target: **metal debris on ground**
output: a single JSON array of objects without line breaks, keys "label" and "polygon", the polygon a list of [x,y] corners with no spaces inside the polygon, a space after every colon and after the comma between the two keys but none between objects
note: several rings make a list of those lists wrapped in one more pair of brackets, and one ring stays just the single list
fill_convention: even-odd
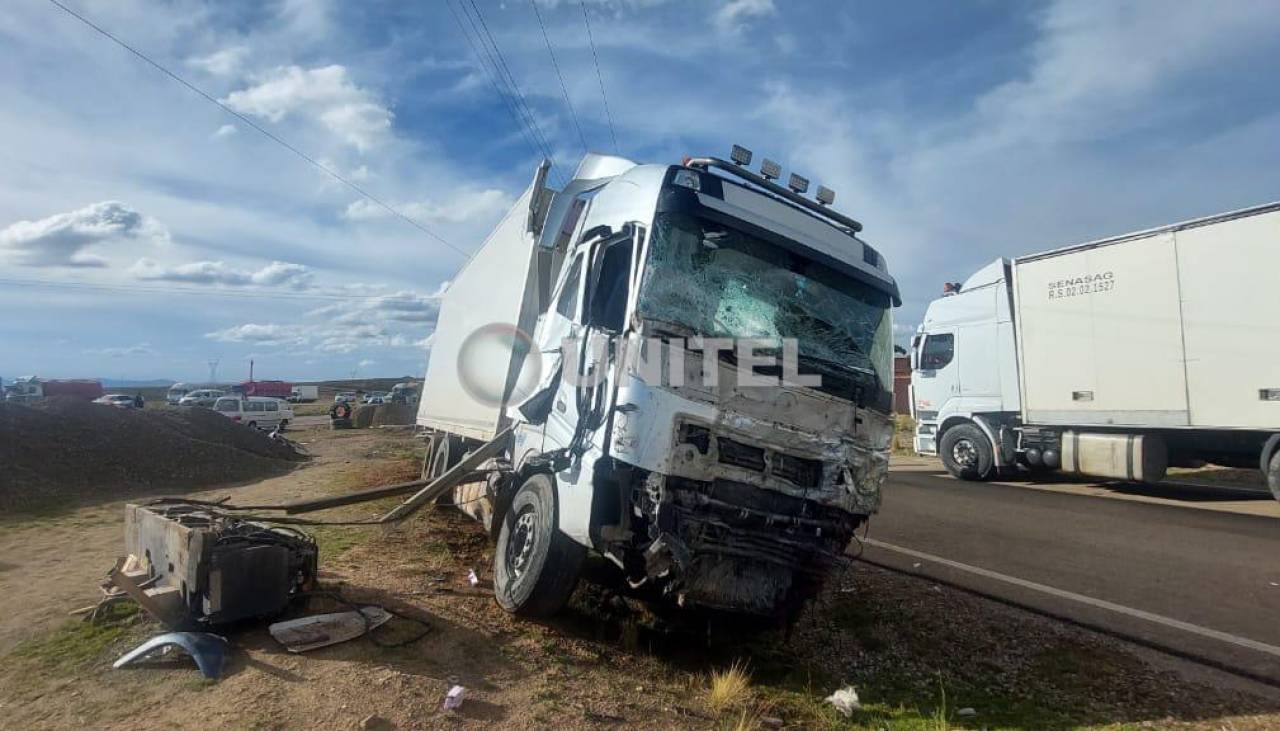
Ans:
[{"label": "metal debris on ground", "polygon": [[442,705],[442,710],[454,710],[461,706],[463,702],[465,694],[465,688],[460,685],[453,685],[447,693]]},{"label": "metal debris on ground", "polygon": [[220,677],[225,664],[229,649],[227,641],[222,637],[214,634],[201,632],[168,632],[152,638],[121,657],[113,664],[113,668],[118,669],[135,662],[158,651],[167,652],[169,648],[177,647],[187,652],[195,661],[202,674],[207,678],[216,679]]},{"label": "metal debris on ground", "polygon": [[847,718],[852,716],[854,711],[860,709],[861,707],[858,695],[855,689],[851,686],[847,686],[836,691],[825,699],[826,702],[831,704],[843,715]]},{"label": "metal debris on ground", "polygon": [[268,628],[270,634],[290,652],[298,653],[354,639],[389,621],[392,615],[380,606],[362,606],[359,610],[315,615],[271,624]]}]

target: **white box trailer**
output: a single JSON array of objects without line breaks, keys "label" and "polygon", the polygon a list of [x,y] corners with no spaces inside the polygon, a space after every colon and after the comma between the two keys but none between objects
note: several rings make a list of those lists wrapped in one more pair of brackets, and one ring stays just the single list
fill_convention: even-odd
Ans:
[{"label": "white box trailer", "polygon": [[[921,453],[940,453],[949,468],[963,476],[978,476],[1019,463],[1109,477],[1159,480],[1166,464],[1193,464],[1200,461],[1261,467],[1275,485],[1274,460],[1280,427],[1280,250],[1280,205],[1275,203],[990,264],[953,294],[932,302],[913,347],[913,405],[918,417],[916,445]],[[1090,462],[1103,453],[1103,466]]]}]

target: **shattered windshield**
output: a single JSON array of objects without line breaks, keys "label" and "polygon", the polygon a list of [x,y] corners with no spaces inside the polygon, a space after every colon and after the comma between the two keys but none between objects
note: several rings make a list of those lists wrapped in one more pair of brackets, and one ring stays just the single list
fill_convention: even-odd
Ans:
[{"label": "shattered windshield", "polygon": [[769,339],[795,338],[798,342],[801,371],[822,375],[825,391],[842,392],[854,384],[876,390],[874,402],[880,406],[892,385],[892,342],[888,295],[826,266],[718,223],[679,213],[660,213],[656,217],[638,305],[641,317],[671,323],[706,337]]}]

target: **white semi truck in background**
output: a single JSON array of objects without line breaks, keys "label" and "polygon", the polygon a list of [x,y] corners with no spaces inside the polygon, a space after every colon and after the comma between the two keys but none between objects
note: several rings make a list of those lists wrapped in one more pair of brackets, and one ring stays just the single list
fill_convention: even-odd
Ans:
[{"label": "white semi truck in background", "polygon": [[[548,188],[546,164],[444,294],[417,418],[431,438],[427,478],[466,468],[463,455],[497,454],[480,470],[488,479],[454,488],[453,501],[487,526],[496,540],[494,575],[496,599],[506,610],[525,615],[550,615],[567,601],[589,548],[611,561],[631,587],[661,602],[786,619],[842,561],[855,532],[878,508],[891,442],[892,343],[890,310],[900,299],[883,257],[856,235],[862,225],[830,208],[835,194],[819,186],[816,201],[805,196],[809,181],[794,174],[783,188],[777,164],[766,160],[759,174],[749,170],[750,152],[735,146],[732,163],[714,158],[687,159],[681,165],[641,165],[616,157],[588,154],[563,190]],[[759,355],[790,357],[797,377],[755,386],[747,376],[779,374],[724,342],[751,337]]]},{"label": "white semi truck in background", "polygon": [[974,274],[955,291],[931,303],[912,345],[911,405],[916,424],[914,443],[917,453],[940,456],[949,473],[975,481],[1019,467],[1133,481],[1159,482],[1169,466],[1197,466],[1204,463],[1260,469],[1272,492],[1280,500],[1280,203],[1275,203],[1008,260],[997,260]]}]

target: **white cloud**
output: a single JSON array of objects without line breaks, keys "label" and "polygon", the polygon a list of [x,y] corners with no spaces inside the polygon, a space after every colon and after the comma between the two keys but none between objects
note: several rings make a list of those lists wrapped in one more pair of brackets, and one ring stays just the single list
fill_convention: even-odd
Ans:
[{"label": "white cloud", "polygon": [[255,85],[232,92],[221,101],[234,110],[276,122],[296,114],[317,120],[347,143],[363,152],[378,144],[390,131],[393,113],[368,90],[358,86],[349,79],[346,67],[337,64],[318,68],[304,69],[298,66],[280,67],[261,77]]},{"label": "white cloud", "polygon": [[219,284],[237,286],[286,286],[298,289],[310,287],[313,274],[308,266],[294,263],[275,261],[257,270],[236,269],[221,261],[198,261],[172,266],[164,266],[148,258],[141,258],[131,267],[130,272],[136,279],[150,281],[167,281],[206,284]]},{"label": "white cloud", "polygon": [[308,342],[308,338],[298,327],[284,325],[247,323],[204,334],[206,338],[218,341],[232,343],[244,343],[267,346],[302,346]]},{"label": "white cloud", "polygon": [[117,201],[102,201],[71,212],[60,213],[35,221],[19,220],[0,231],[0,254],[19,265],[43,267],[106,267],[108,261],[100,255],[86,250],[91,247],[115,240],[135,240],[161,245],[169,242],[169,234],[162,224]]},{"label": "white cloud", "polygon": [[713,24],[718,31],[724,34],[735,34],[743,31],[750,20],[757,19],[773,15],[777,12],[773,0],[729,0],[713,14],[712,19]]},{"label": "white cloud", "polygon": [[214,139],[221,139],[235,135],[238,131],[238,129],[235,125],[229,124],[223,124],[210,136]]},{"label": "white cloud", "polygon": [[85,354],[103,356],[111,358],[121,358],[135,356],[149,356],[157,354],[149,342],[143,342],[128,346],[118,346],[84,351],[87,353]]},{"label": "white cloud", "polygon": [[356,364],[360,367],[366,367],[376,365],[377,361],[370,359],[362,359]]},{"label": "white cloud", "polygon": [[238,72],[249,53],[249,49],[244,46],[232,46],[205,56],[192,58],[187,60],[188,65],[216,76],[229,76]]},{"label": "white cloud", "polygon": [[[495,189],[462,190],[439,202],[423,201],[391,204],[396,210],[415,220],[457,223],[495,215],[508,209],[513,200],[509,194]],[[350,203],[342,215],[349,220],[361,221],[385,218],[391,215],[386,209],[366,199],[362,198]]]}]

